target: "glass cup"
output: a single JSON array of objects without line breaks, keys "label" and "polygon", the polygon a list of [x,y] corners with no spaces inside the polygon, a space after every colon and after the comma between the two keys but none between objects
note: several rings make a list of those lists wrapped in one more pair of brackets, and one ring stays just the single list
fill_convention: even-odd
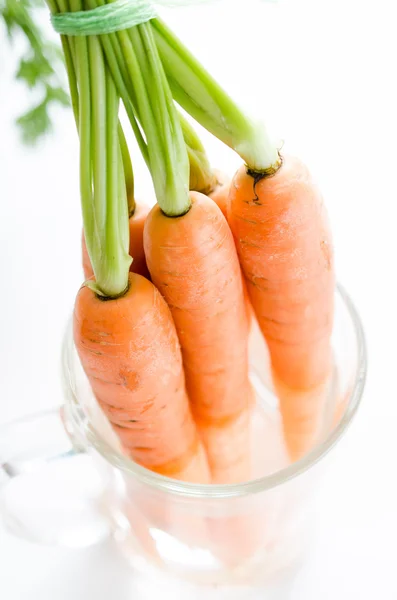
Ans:
[{"label": "glass cup", "polygon": [[7,526],[19,536],[42,543],[86,547],[112,534],[132,566],[137,587],[144,597],[155,597],[169,590],[175,598],[199,598],[204,589],[209,598],[250,598],[261,592],[260,598],[283,598],[283,590],[302,562],[310,538],[312,509],[316,487],[327,463],[326,458],[349,426],[360,404],[366,376],[366,351],[362,325],[353,304],[340,285],[336,294],[335,322],[332,341],[334,354],[334,374],[328,391],[320,441],[305,457],[290,465],[284,446],[278,404],[272,390],[267,350],[255,323],[252,329],[250,343],[251,379],[256,392],[257,403],[252,413],[252,431],[255,479],[240,484],[208,486],[184,483],[155,474],[134,463],[124,455],[117,439],[95,400],[74,348],[71,326],[67,329],[62,352],[62,371],[65,402],[61,409],[30,417],[0,428],[0,508]]}]

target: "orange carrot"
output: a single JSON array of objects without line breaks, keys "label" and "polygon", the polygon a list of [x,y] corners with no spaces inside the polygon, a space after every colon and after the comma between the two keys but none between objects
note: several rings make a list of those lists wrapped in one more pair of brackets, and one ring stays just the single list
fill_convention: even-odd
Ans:
[{"label": "orange carrot", "polygon": [[[143,247],[143,230],[146,217],[150,209],[148,205],[144,204],[137,204],[133,214],[129,220],[129,255],[134,259],[130,267],[130,271],[141,275],[147,278],[150,278]],[[83,231],[82,238],[82,262],[85,279],[90,279],[93,275],[93,271],[90,259],[88,254]]]},{"label": "orange carrot", "polygon": [[[217,182],[216,185],[208,195],[218,205],[226,219],[227,217],[227,204],[230,187],[230,178],[223,172],[216,169],[215,168],[214,173]],[[249,326],[252,322],[253,312],[247,289],[246,282],[242,273],[242,281],[247,315]]]},{"label": "orange carrot", "polygon": [[[109,71],[109,63],[117,74],[113,60],[107,64],[99,36],[82,36],[75,39],[74,52],[68,52],[68,74],[74,93],[74,104],[80,142],[80,190],[85,242],[95,278],[91,277],[78,292],[74,313],[74,339],[81,363],[100,407],[108,418],[127,455],[139,464],[160,474],[183,480],[209,484],[210,476],[207,459],[191,411],[186,391],[181,352],[175,326],[166,303],[152,283],[140,275],[129,272],[132,259],[129,255],[129,214],[135,211],[133,173],[127,144],[118,119],[119,97],[116,84],[125,98],[125,92]],[[145,141],[136,123],[132,100],[126,106],[139,145],[146,161],[158,165],[162,158],[162,133],[148,107],[146,86],[154,80],[149,76],[136,82],[142,89],[139,98],[139,119],[144,130],[149,120],[151,127]],[[126,45],[130,57],[138,56],[132,67],[135,76],[150,68],[158,75],[161,64],[153,65],[154,46],[146,23],[131,29],[131,38]],[[160,167],[159,181],[168,189],[170,177]],[[181,203],[189,200],[184,184],[181,185]],[[173,167],[168,157],[164,157],[164,163]],[[135,259],[137,254],[133,247],[132,252]],[[185,170],[188,176],[188,161]]]},{"label": "orange carrot", "polygon": [[206,458],[193,421],[186,394],[182,362],[177,336],[168,307],[155,287],[143,277],[130,273],[128,291],[118,299],[104,300],[100,298],[87,287],[83,286],[78,293],[74,314],[74,337],[79,356],[97,399],[119,437],[128,455],[138,463],[158,473],[182,480],[207,483],[209,476]]},{"label": "orange carrot", "polygon": [[216,185],[213,189],[208,195],[219,206],[226,219],[227,217],[227,203],[229,194],[230,184],[230,178],[224,173],[220,171],[215,169],[214,174],[216,178]]},{"label": "orange carrot", "polygon": [[153,281],[165,298],[173,315],[182,349],[187,388],[194,415],[207,450],[213,482],[224,483],[247,479],[250,473],[248,408],[252,394],[248,376],[247,337],[247,322],[240,269],[232,235],[225,219],[216,204],[201,193],[191,192],[192,207],[184,216],[169,219],[157,205],[150,212],[145,223],[144,244],[149,270]]},{"label": "orange carrot", "polygon": [[133,260],[129,271],[142,275],[150,280],[150,276],[146,262],[143,245],[143,235],[144,225],[148,212],[149,214],[150,207],[146,204],[137,204],[135,208],[134,214],[130,216],[129,223],[130,236],[129,247],[129,253]]},{"label": "orange carrot", "polygon": [[298,159],[286,156],[278,171],[271,176],[255,175],[242,166],[237,173],[231,187],[228,208],[228,219],[233,232],[252,304],[262,331],[269,346],[275,386],[279,396],[286,441],[291,457],[296,460],[312,447],[319,434],[332,360],[330,340],[333,318],[334,275],[332,241],[322,197],[313,182],[307,169]]}]

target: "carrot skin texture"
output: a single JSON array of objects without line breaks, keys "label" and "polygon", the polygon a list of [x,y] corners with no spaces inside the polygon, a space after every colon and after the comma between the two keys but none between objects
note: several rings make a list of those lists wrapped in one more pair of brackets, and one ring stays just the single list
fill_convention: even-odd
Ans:
[{"label": "carrot skin texture", "polygon": [[126,452],[135,462],[158,473],[182,480],[203,483],[209,483],[209,473],[205,454],[192,417],[186,392],[181,355],[177,336],[169,309],[157,289],[146,279],[139,275],[129,273],[129,288],[125,295],[117,299],[107,300],[100,299],[86,286],[81,287],[76,299],[74,314],[74,340],[81,362],[98,402],[118,435]]},{"label": "carrot skin texture", "polygon": [[[214,170],[214,173],[217,179],[217,185],[208,195],[218,206],[227,220],[227,206],[231,182],[230,178],[224,173],[218,170]],[[245,299],[248,322],[250,326],[252,320],[253,312],[247,289],[247,287],[244,275],[242,275],[243,290]]]},{"label": "carrot skin texture", "polygon": [[[150,279],[143,247],[143,232],[145,220],[150,208],[148,205],[142,204],[138,204],[133,214],[129,220],[130,239],[129,248],[129,253],[133,260],[130,267],[130,272],[136,273]],[[94,274],[92,268],[90,259],[88,254],[83,231],[82,236],[82,261],[85,280],[90,279]]]},{"label": "carrot skin texture", "polygon": [[214,483],[228,483],[249,478],[250,468],[249,445],[249,427],[241,428],[238,440],[233,434],[236,420],[243,420],[242,414],[249,410],[252,392],[248,377],[248,327],[240,268],[230,228],[217,205],[208,197],[196,192],[191,192],[192,206],[188,213],[178,218],[167,218],[156,205],[147,216],[144,233],[144,244],[149,270],[153,281],[166,300],[171,310],[181,345],[188,393],[194,416],[205,444]]},{"label": "carrot skin texture", "polygon": [[234,235],[237,249],[247,283],[249,295],[261,329],[269,347],[276,390],[278,392],[287,445],[293,459],[298,458],[308,450],[318,436],[332,361],[330,339],[333,323],[335,283],[332,240],[323,200],[305,165],[295,157],[285,156],[281,167],[275,175],[255,181],[244,166],[239,169],[231,185],[228,206],[228,220]]}]

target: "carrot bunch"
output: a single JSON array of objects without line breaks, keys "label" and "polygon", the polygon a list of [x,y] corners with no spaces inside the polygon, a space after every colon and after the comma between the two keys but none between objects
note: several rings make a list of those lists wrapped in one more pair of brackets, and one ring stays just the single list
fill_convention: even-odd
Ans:
[{"label": "carrot bunch", "polygon": [[[96,398],[131,459],[162,475],[199,483],[235,483],[251,477],[251,411],[256,399],[249,378],[248,341],[253,311],[269,348],[275,390],[279,400],[286,443],[292,460],[302,457],[319,438],[332,365],[330,338],[333,315],[334,273],[331,235],[322,198],[305,165],[297,158],[281,155],[262,125],[248,118],[163,22],[155,19],[128,28],[101,35],[61,36],[80,141],[80,179],[84,231],[82,243],[85,281],[77,295],[74,313],[74,338],[80,359]],[[150,212],[146,203],[135,202],[134,177],[128,146],[117,116],[120,98],[152,178],[157,202]],[[192,118],[240,155],[244,162],[232,181],[212,167],[193,126],[177,109],[176,102]],[[47,0],[53,14],[94,9],[106,3],[101,0]]]}]

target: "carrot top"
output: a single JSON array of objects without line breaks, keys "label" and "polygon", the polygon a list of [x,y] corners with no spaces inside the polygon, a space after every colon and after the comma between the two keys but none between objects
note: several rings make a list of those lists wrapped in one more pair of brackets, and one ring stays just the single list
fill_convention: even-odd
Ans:
[{"label": "carrot top", "polygon": [[276,146],[271,142],[263,124],[246,116],[244,113],[178,38],[160,19],[156,18],[150,21],[160,56],[175,100],[205,128],[240,155],[252,171],[260,173],[276,171],[280,165],[280,160]]},{"label": "carrot top", "polygon": [[[164,213],[170,216],[178,216],[185,213],[189,208],[188,189],[209,193],[216,187],[216,178],[212,170],[203,146],[192,126],[181,113],[176,110],[172,93],[157,46],[155,35],[154,19],[131,27],[115,31],[98,36],[105,56],[108,67],[124,105],[140,149],[152,176],[157,199]],[[68,73],[76,38],[62,35]],[[87,0],[86,5],[89,10],[107,8],[107,0]],[[50,3],[57,3],[56,12],[69,12],[68,0],[49,0]],[[74,91],[75,85],[69,76],[73,107],[79,106]],[[219,120],[224,121],[223,116],[218,114]],[[124,166],[127,175],[129,169]],[[85,14],[83,10],[79,18]]]},{"label": "carrot top", "polygon": [[[140,149],[151,173],[157,199],[164,213],[171,216],[177,216],[185,213],[190,208],[189,192],[189,163],[187,151],[178,114],[174,105],[173,98],[160,60],[150,24],[146,22],[131,28],[100,36],[101,42],[109,68],[125,107]],[[88,0],[88,8],[93,9],[106,4],[104,0]]]},{"label": "carrot top", "polygon": [[[71,40],[63,36],[62,40],[74,112],[80,138],[80,190],[84,229],[86,244],[96,280],[89,280],[86,284],[100,296],[112,298],[122,295],[128,287],[128,276],[131,259],[128,252],[129,242],[128,209],[134,210],[133,189],[133,173],[127,145],[118,119],[119,99],[116,88],[105,61],[102,48],[98,36],[79,36]],[[66,0],[49,0],[49,5],[52,12],[68,9],[79,12],[82,8],[82,0],[71,0],[68,7]],[[127,193],[129,198],[129,208],[127,201]]]},{"label": "carrot top", "polygon": [[103,55],[98,38],[93,36],[87,39],[79,37],[76,41],[76,53],[78,57],[78,66],[77,73],[80,91],[80,185],[86,243],[94,271],[96,282],[89,284],[98,294],[109,297],[116,297],[125,292],[128,284],[128,273],[131,260],[128,253],[129,245],[128,213],[122,156],[118,138],[118,98],[113,81],[106,71]]},{"label": "carrot top", "polygon": [[[99,232],[104,231],[103,222],[106,195],[116,191],[116,180],[123,170],[126,180],[130,214],[134,209],[132,171],[122,130],[118,136],[118,150],[112,154],[112,167],[107,172],[111,149],[106,122],[110,117],[112,102],[105,108],[107,91],[111,84],[105,80],[112,78],[111,86],[122,99],[139,146],[151,174],[158,203],[163,212],[168,216],[181,216],[190,209],[189,188],[210,194],[216,181],[203,147],[193,128],[176,109],[175,101],[210,132],[239,153],[252,173],[266,174],[275,172],[281,163],[277,148],[270,140],[264,126],[247,116],[161,20],[154,18],[125,29],[111,29],[107,34],[70,37],[63,36],[63,43],[67,46],[66,63],[69,72],[71,63],[79,63],[76,86],[69,75],[73,107],[79,117],[82,154],[81,175],[83,204],[88,254],[97,254],[104,248],[116,265],[114,275],[119,289],[121,277],[117,270],[125,271],[122,257],[123,235],[119,236],[120,244],[116,248],[116,229],[103,240]],[[48,0],[56,12],[81,11],[83,5],[82,0]],[[105,261],[93,258],[92,262],[98,285],[108,287],[107,276],[100,271]],[[88,219],[90,171],[92,173],[94,218],[91,224]],[[108,8],[106,0],[87,0],[86,8],[101,11]],[[92,87],[91,106],[81,100],[81,89]],[[110,282],[110,289],[104,293],[114,295],[114,284]],[[115,168],[115,153],[123,166]],[[95,125],[90,133],[90,119]],[[89,66],[83,64],[84,59],[89,62]]]}]

